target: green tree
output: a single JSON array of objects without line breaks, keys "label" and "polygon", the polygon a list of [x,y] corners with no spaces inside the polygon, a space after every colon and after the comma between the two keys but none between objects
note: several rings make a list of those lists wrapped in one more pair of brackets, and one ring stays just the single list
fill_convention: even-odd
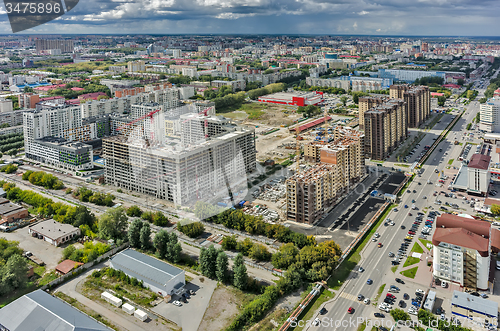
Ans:
[{"label": "green tree", "polygon": [[127,209],[127,216],[134,217],[141,217],[142,213],[142,211],[138,206],[134,205]]},{"label": "green tree", "polygon": [[141,248],[144,250],[148,250],[151,246],[151,231],[150,224],[148,223],[143,223],[143,225],[140,230],[140,240]]},{"label": "green tree", "polygon": [[234,286],[243,291],[246,287],[248,282],[248,276],[246,266],[245,266],[242,254],[241,253],[236,256],[233,266],[234,280]]},{"label": "green tree", "polygon": [[403,310],[398,308],[395,309],[393,309],[390,311],[390,315],[394,318],[395,321],[400,321],[398,320],[405,321],[410,320],[410,315]]},{"label": "green tree", "polygon": [[498,204],[493,204],[491,207],[491,213],[496,216],[500,215],[500,205]]},{"label": "green tree", "polygon": [[260,261],[269,261],[271,257],[271,253],[267,250],[267,247],[261,244],[254,244],[249,251],[249,257],[255,260]]},{"label": "green tree", "polygon": [[[195,238],[201,235],[205,230],[204,225],[200,222],[192,222],[194,223],[189,223],[184,225],[182,224],[178,224],[177,227],[178,230],[191,238]],[[184,222],[179,222],[182,223]]]},{"label": "green tree", "polygon": [[224,236],[221,245],[224,250],[232,250],[236,249],[237,244],[237,240],[235,235],[230,235],[232,236]]},{"label": "green tree", "polygon": [[346,105],[348,100],[348,97],[344,95],[340,97],[340,100],[345,108]]},{"label": "green tree", "polygon": [[176,263],[180,261],[181,257],[182,248],[178,240],[176,233],[172,232],[170,233],[169,234],[169,238],[167,246],[167,252],[166,256],[167,260],[171,261]]},{"label": "green tree", "polygon": [[5,294],[10,292],[15,289],[22,288],[26,285],[28,279],[27,278],[28,264],[26,260],[20,254],[15,254],[10,256],[5,265],[0,268],[0,294]]},{"label": "green tree", "polygon": [[128,238],[129,242],[132,247],[139,248],[141,245],[140,234],[141,236],[141,230],[143,226],[143,222],[139,219],[134,219],[130,225],[128,231]]},{"label": "green tree", "polygon": [[153,224],[157,226],[164,227],[169,225],[169,221],[168,219],[162,212],[158,211],[153,215]]},{"label": "green tree", "polygon": [[153,244],[156,250],[156,254],[157,254],[159,258],[163,259],[167,253],[167,247],[170,239],[169,236],[168,232],[164,230],[159,230],[161,231],[157,232],[153,240]]},{"label": "green tree", "polygon": [[218,252],[212,244],[208,249],[204,248],[201,249],[200,254],[199,260],[200,270],[202,274],[212,279],[216,279],[216,265]]},{"label": "green tree", "polygon": [[216,263],[216,276],[218,281],[222,283],[226,282],[228,273],[228,258],[226,254],[222,251],[220,251],[217,256]]},{"label": "green tree", "polygon": [[286,270],[291,265],[296,262],[296,259],[299,253],[299,251],[295,245],[291,243],[286,244],[281,246],[278,252],[273,255],[271,261],[274,267],[278,269],[282,269]]},{"label": "green tree", "polygon": [[126,215],[125,211],[123,207],[109,208],[99,219],[98,228],[101,238],[108,239],[117,239],[121,238],[128,224],[128,219]]}]

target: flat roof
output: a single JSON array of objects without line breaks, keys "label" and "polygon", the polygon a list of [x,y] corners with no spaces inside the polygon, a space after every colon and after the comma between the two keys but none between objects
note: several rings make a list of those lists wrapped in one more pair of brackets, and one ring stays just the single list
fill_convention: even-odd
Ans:
[{"label": "flat roof", "polygon": [[454,290],[452,297],[452,305],[454,305],[473,310],[496,318],[498,315],[498,303],[490,300],[479,297],[474,296],[467,293],[462,292]]},{"label": "flat roof", "polygon": [[19,298],[1,309],[0,310],[0,324],[11,331],[23,331],[27,330],[42,331],[76,331],[78,330],[107,331],[111,330],[63,301],[41,290],[37,290]]},{"label": "flat roof", "polygon": [[6,203],[1,203],[0,206],[0,215],[4,215],[8,214],[12,212],[19,211],[24,209],[23,207],[16,204],[14,204],[10,202]]},{"label": "flat roof", "polygon": [[164,287],[171,279],[185,272],[183,270],[169,264],[147,255],[141,253],[131,249],[127,249],[117,254],[109,260],[117,268],[133,276],[134,277],[147,283],[155,283],[160,286]]},{"label": "flat roof", "polygon": [[61,237],[63,237],[79,229],[69,224],[60,223],[52,219],[35,224],[29,227],[32,230],[38,233],[51,239],[55,240]]}]

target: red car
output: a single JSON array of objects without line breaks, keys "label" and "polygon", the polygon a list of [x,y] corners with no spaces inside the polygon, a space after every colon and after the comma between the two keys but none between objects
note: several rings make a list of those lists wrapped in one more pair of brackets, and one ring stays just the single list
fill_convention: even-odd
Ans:
[{"label": "red car", "polygon": [[393,294],[387,293],[386,297],[388,297],[394,299],[396,298]]},{"label": "red car", "polygon": [[408,213],[408,216],[412,216],[412,214],[410,213]]},{"label": "red car", "polygon": [[382,247],[382,243],[379,242],[378,244],[378,248],[381,248]]},{"label": "red car", "polygon": [[354,308],[353,307],[349,307],[348,309],[348,313],[351,314],[355,313],[354,312]]},{"label": "red car", "polygon": [[415,235],[415,232],[413,231],[409,231],[408,234],[411,235]]}]

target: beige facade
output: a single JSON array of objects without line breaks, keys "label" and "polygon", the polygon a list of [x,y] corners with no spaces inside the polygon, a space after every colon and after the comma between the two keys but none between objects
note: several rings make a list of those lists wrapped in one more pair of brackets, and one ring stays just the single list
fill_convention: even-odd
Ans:
[{"label": "beige facade", "polygon": [[408,127],[417,128],[427,120],[430,115],[431,106],[430,105],[431,101],[429,88],[426,86],[393,85],[392,85],[390,88],[390,99],[402,99],[405,101],[406,113],[408,123]]},{"label": "beige facade", "polygon": [[359,115],[359,128],[364,131],[364,114],[369,110],[381,104],[388,99],[386,98],[369,96],[359,97],[358,107]]}]

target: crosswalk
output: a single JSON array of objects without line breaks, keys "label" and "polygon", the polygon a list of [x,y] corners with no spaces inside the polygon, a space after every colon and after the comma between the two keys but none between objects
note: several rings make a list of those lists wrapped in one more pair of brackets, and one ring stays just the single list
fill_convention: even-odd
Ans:
[{"label": "crosswalk", "polygon": [[340,297],[353,301],[358,301],[357,299],[358,295],[349,294],[349,293],[342,292],[341,294],[340,292]]}]

